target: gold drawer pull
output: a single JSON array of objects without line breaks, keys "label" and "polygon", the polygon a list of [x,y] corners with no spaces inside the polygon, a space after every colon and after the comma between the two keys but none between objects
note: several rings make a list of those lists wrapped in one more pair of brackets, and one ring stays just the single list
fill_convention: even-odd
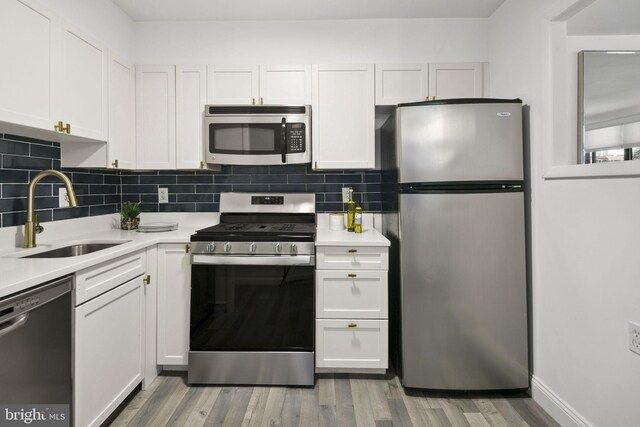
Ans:
[{"label": "gold drawer pull", "polygon": [[350,249],[349,248],[348,253],[357,253],[357,249]]},{"label": "gold drawer pull", "polygon": [[147,276],[143,278],[143,283],[147,285],[149,285],[151,283],[151,279],[150,275],[145,275]]},{"label": "gold drawer pull", "polygon": [[348,328],[356,328],[357,326],[357,324],[355,323],[349,323],[348,326]]},{"label": "gold drawer pull", "polygon": [[357,276],[357,274],[351,273],[349,273],[348,276],[350,278],[356,278]]}]

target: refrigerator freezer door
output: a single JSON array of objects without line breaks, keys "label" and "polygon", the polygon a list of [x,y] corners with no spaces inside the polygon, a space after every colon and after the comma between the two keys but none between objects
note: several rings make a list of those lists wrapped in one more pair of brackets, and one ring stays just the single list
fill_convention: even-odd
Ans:
[{"label": "refrigerator freezer door", "polygon": [[423,182],[456,181],[523,180],[522,125],[522,105],[518,103],[483,103],[481,104],[455,104],[408,106],[397,108],[397,152],[400,183]]},{"label": "refrigerator freezer door", "polygon": [[402,384],[407,387],[456,390],[518,389],[528,387],[527,319],[523,193],[476,193],[472,194],[404,194],[400,196],[402,367]]}]

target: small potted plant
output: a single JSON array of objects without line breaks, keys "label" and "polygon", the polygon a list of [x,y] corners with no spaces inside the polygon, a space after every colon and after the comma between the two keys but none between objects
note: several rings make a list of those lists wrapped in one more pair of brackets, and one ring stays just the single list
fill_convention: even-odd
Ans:
[{"label": "small potted plant", "polygon": [[138,229],[139,224],[140,220],[139,216],[140,214],[140,204],[128,201],[124,202],[120,210],[121,220],[121,229],[126,230],[134,230]]}]

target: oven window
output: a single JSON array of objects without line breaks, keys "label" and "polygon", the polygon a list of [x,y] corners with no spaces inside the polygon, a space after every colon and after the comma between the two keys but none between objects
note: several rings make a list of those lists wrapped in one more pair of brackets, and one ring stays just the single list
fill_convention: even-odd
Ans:
[{"label": "oven window", "polygon": [[215,124],[213,123],[209,125],[209,148],[211,153],[230,154],[279,154],[282,134],[282,128],[281,124]]},{"label": "oven window", "polygon": [[314,351],[314,268],[306,266],[244,266],[192,265],[190,351]]}]

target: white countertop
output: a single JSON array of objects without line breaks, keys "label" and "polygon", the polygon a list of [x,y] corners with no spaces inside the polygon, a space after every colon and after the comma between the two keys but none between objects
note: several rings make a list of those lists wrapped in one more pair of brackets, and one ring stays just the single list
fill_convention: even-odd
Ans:
[{"label": "white countertop", "polygon": [[372,227],[370,228],[365,228],[362,233],[349,232],[345,230],[340,231],[332,230],[328,228],[318,228],[316,234],[316,246],[390,246],[390,241],[384,237],[381,233]]},{"label": "white countertop", "polygon": [[[0,298],[75,272],[160,243],[187,243],[195,231],[218,221],[218,214],[205,218],[201,216],[189,218],[186,222],[183,217],[178,230],[168,232],[148,233],[121,230],[113,228],[112,221],[106,222],[101,217],[84,218],[62,221],[67,224],[44,223],[45,231],[42,235],[37,235],[39,241],[46,233],[50,233],[50,238],[31,249],[3,247],[0,253]],[[24,259],[18,257],[86,241],[105,243],[124,240],[128,242],[89,254],[75,257],[49,259],[39,258]],[[178,219],[165,216],[152,219],[158,221],[169,221]],[[62,237],[57,229],[66,229],[66,238]],[[8,230],[3,229],[4,234],[0,237],[7,241]],[[75,225],[73,233],[69,231],[69,225]]]},{"label": "white countertop", "polygon": [[[0,229],[0,298],[19,292],[46,282],[146,248],[160,243],[189,243],[191,234],[199,229],[219,223],[218,214],[142,214],[142,222],[161,221],[179,221],[179,229],[171,232],[145,233],[134,231],[126,231],[116,228],[119,222],[117,214],[44,223],[45,232],[37,236],[37,247],[30,249],[20,248],[22,227],[9,227]],[[323,221],[318,221],[319,225],[316,235],[316,246],[389,246],[390,242],[378,231],[373,228],[373,220],[366,219],[364,226],[364,232],[358,234],[345,231],[333,231],[323,226]],[[96,243],[101,242],[128,241],[121,244],[89,254],[75,257],[47,259],[43,258],[24,259],[19,257],[88,241]]]}]

